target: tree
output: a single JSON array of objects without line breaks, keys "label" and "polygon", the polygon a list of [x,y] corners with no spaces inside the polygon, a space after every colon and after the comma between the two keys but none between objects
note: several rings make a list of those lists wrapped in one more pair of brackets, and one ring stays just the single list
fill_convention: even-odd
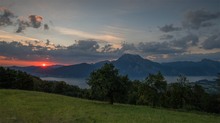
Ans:
[{"label": "tree", "polygon": [[149,75],[145,80],[146,84],[147,84],[151,87],[155,89],[158,93],[164,93],[166,91],[167,83],[164,77],[161,73],[162,72],[158,72],[158,73],[154,75],[155,74],[149,74]]},{"label": "tree", "polygon": [[139,80],[135,80],[131,82],[130,85],[128,93],[128,99],[127,103],[132,104],[138,104],[138,98],[139,100],[138,92],[139,92],[142,85],[142,81],[141,83]]},{"label": "tree", "polygon": [[192,89],[193,93],[194,94],[189,96],[192,96],[192,101],[193,99],[192,104],[197,110],[203,110],[205,106],[205,104],[207,101],[208,94],[207,94],[201,85],[195,84]]},{"label": "tree", "polygon": [[105,100],[106,98],[109,100],[110,104],[113,104],[115,100],[116,99],[121,96],[124,95],[127,90],[127,86],[128,78],[125,76],[120,76],[118,70],[112,65],[114,64],[107,64],[107,63],[99,69],[91,73],[88,80],[88,84],[91,88],[92,98],[98,99],[101,100]]},{"label": "tree", "polygon": [[178,79],[177,77],[177,82],[175,83],[170,84],[169,87],[168,92],[169,90],[169,98],[170,96],[169,100],[170,106],[173,108],[182,108],[184,107],[189,108],[189,104],[191,104],[193,99],[192,100],[193,96],[192,97],[193,93],[191,88],[192,88],[189,83],[189,81],[186,76],[182,75],[179,75]]},{"label": "tree", "polygon": [[163,98],[166,91],[167,85],[167,81],[166,83],[165,79],[161,73],[161,72],[156,73],[158,74],[149,74],[149,76],[145,79],[143,84],[140,90],[140,96],[139,94],[140,100],[139,98],[139,103],[147,104],[148,105],[152,105],[154,107],[158,105],[161,105],[163,100],[161,99]]},{"label": "tree", "polygon": [[218,85],[220,86],[220,73],[218,73],[217,78],[218,79],[215,79]]},{"label": "tree", "polygon": [[186,76],[180,74],[177,79],[177,84],[178,82],[181,86],[185,86],[189,84],[189,81]]}]

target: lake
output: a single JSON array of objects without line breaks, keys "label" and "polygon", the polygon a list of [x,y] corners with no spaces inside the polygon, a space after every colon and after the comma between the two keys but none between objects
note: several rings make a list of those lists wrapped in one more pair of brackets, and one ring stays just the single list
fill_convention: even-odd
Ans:
[{"label": "lake", "polygon": [[[69,84],[74,85],[76,85],[80,87],[81,88],[87,88],[89,87],[86,82],[86,79],[70,78],[65,78],[49,77],[41,77],[42,80],[57,81],[64,81]],[[200,80],[206,79],[211,81],[215,79],[217,77],[215,76],[188,76],[187,78],[190,82],[194,82]],[[165,76],[165,78],[169,84],[170,83],[176,82],[176,81],[178,77],[179,76]]]},{"label": "lake", "polygon": [[64,78],[50,77],[39,77],[43,80],[56,81],[64,81],[69,84],[74,85],[76,85],[80,87],[81,88],[88,88],[88,86],[86,82],[86,79],[71,78]]}]

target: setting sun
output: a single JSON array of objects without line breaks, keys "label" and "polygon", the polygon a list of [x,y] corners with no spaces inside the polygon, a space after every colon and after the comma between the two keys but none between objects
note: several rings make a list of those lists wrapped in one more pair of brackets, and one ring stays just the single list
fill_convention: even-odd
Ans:
[{"label": "setting sun", "polygon": [[47,64],[43,63],[42,66],[45,67],[46,65]]}]

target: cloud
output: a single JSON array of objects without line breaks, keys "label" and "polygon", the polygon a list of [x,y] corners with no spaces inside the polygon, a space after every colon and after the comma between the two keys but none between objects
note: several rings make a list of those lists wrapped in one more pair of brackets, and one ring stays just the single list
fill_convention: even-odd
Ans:
[{"label": "cloud", "polygon": [[[0,54],[1,56],[5,56],[11,58],[22,59],[27,60],[29,59],[34,60],[38,60],[35,58],[38,57],[38,55],[37,51],[33,51],[34,47],[30,45],[26,46],[19,42],[15,42],[15,41],[9,43],[7,42],[1,41],[0,44]],[[32,56],[37,56],[35,57]],[[42,52],[42,49],[41,50]]]},{"label": "cloud", "polygon": [[165,34],[161,36],[160,35],[160,40],[168,40],[173,38],[174,36],[173,35]]},{"label": "cloud", "polygon": [[12,18],[15,18],[16,17],[11,11],[6,8],[2,7],[0,7],[0,26],[6,26],[14,24],[13,23]]},{"label": "cloud", "polygon": [[185,20],[183,22],[183,26],[187,28],[196,29],[198,29],[202,27],[208,27],[213,25],[215,24],[209,21],[214,20],[215,20],[219,18],[220,18],[220,12],[211,13],[211,12],[201,9],[199,10],[192,11],[192,10],[187,12],[185,15]]},{"label": "cloud", "polygon": [[[38,15],[31,15],[27,17],[29,18],[15,16],[15,14],[11,12],[11,11],[6,8],[2,7],[0,7],[0,26],[7,26],[11,25],[15,27],[17,27],[16,32],[16,33],[20,33],[24,31],[27,27],[38,28],[40,28],[42,24],[43,18],[42,16]],[[48,30],[49,29],[49,25],[48,24],[44,24],[44,30]],[[15,19],[18,21],[13,21],[13,19]]]},{"label": "cloud", "polygon": [[60,33],[65,35],[69,35],[76,36],[88,39],[92,39],[104,41],[110,41],[112,43],[117,44],[121,43],[122,40],[123,42],[123,38],[117,37],[112,35],[102,34],[104,35],[100,34],[101,35],[97,34],[93,34],[85,32],[78,30],[71,29],[62,27],[56,27],[55,29]]},{"label": "cloud", "polygon": [[30,22],[33,28],[39,28],[41,25],[41,23],[43,19],[44,18],[38,15],[31,15],[29,16]]},{"label": "cloud", "polygon": [[[0,41],[0,56],[5,59],[12,60],[28,61],[43,62],[41,61],[49,62],[67,64],[73,64],[85,62],[89,63],[93,63],[99,61],[107,60],[111,60],[119,58],[122,54],[126,53],[137,54],[141,54],[141,55],[156,61],[167,61],[184,60],[188,59],[189,60],[199,60],[203,58],[211,58],[215,59],[219,58],[219,53],[208,53],[198,54],[188,53],[186,50],[197,43],[196,39],[193,35],[189,35],[176,40],[167,41],[163,42],[142,42],[136,45],[131,43],[125,43],[121,44],[121,48],[116,49],[110,44],[100,45],[99,41],[93,40],[82,40],[76,41],[76,43],[69,46],[52,45],[49,40],[47,42],[37,41],[25,42],[23,43],[14,41],[10,42]],[[184,41],[187,45],[180,46]]]},{"label": "cloud", "polygon": [[79,41],[78,41],[74,44],[66,47],[58,45],[54,45],[53,44],[54,48],[51,48],[47,45],[51,45],[49,41],[45,42],[47,43],[41,44],[42,42],[38,41],[34,42],[30,42],[25,44],[18,42],[15,41],[11,42],[0,41],[0,56],[3,56],[12,59],[20,60],[33,61],[45,61],[57,63],[61,63],[72,64],[86,62],[95,62],[108,59],[113,59],[118,58],[121,54],[121,52],[119,52],[115,49],[111,48],[111,50],[99,50],[104,48],[102,47],[108,48],[112,47],[109,45],[101,47],[98,43],[97,41],[91,40],[81,40]]},{"label": "cloud", "polygon": [[182,29],[179,27],[174,27],[173,24],[169,24],[171,25],[166,25],[162,27],[159,27],[159,30],[166,33],[169,32],[178,31]]},{"label": "cloud", "polygon": [[106,44],[105,46],[101,48],[101,52],[110,52],[116,50],[114,49],[112,44]]},{"label": "cloud", "polygon": [[185,52],[185,49],[173,47],[171,43],[169,42],[147,42],[145,43],[141,42],[140,44],[139,42],[138,48],[141,52],[146,53],[161,54],[165,54],[180,53]]},{"label": "cloud", "polygon": [[91,62],[95,62],[109,59],[107,60],[118,58],[122,53],[115,49],[109,44],[103,45],[105,46],[99,46],[101,45],[97,42],[99,41],[91,40],[80,40],[75,44],[65,47],[65,48],[53,50],[49,51],[51,57],[52,56],[53,61],[54,60],[58,60],[64,62],[74,63]]},{"label": "cloud", "polygon": [[98,43],[96,42],[98,41],[90,40],[81,40],[77,42],[77,43],[67,47],[67,49],[74,50],[79,50],[92,52],[96,52],[99,48],[100,47]]},{"label": "cloud", "polygon": [[[28,27],[37,28],[41,27],[42,23],[43,17],[36,15],[30,15],[29,18],[29,20],[27,20],[24,18],[20,18],[17,20],[18,28],[16,32],[17,33],[23,32],[23,30],[24,30]],[[44,30],[48,30],[49,28],[48,24],[44,24]]]},{"label": "cloud", "polygon": [[199,39],[197,35],[192,34],[188,34],[190,35],[187,35],[179,39],[171,41],[170,44],[171,45],[177,47],[186,49],[187,48],[191,46],[195,46],[199,43]]},{"label": "cloud", "polygon": [[199,40],[197,36],[192,34],[187,35],[179,39],[172,40],[160,42],[148,42],[142,43],[144,42],[139,43],[137,48],[141,51],[146,53],[163,54],[167,54],[182,53],[186,52],[189,47],[194,46],[198,44]]},{"label": "cloud", "polygon": [[19,41],[23,40],[34,41],[38,41],[38,39],[30,37],[20,35],[8,32],[7,32],[0,30],[1,35],[0,36],[0,40],[10,41],[17,40],[21,40]]},{"label": "cloud", "polygon": [[202,47],[205,49],[209,49],[207,50],[213,49],[220,48],[220,34],[215,34],[213,35],[212,35],[205,40],[202,44]]},{"label": "cloud", "polygon": [[136,46],[132,43],[123,43],[121,49],[123,51],[133,50],[137,50]]},{"label": "cloud", "polygon": [[29,22],[25,20],[20,18],[20,19],[17,20],[18,28],[16,31],[16,33],[24,32],[22,31],[26,29],[26,27],[30,27],[30,23]]},{"label": "cloud", "polygon": [[216,24],[209,22],[205,22],[207,23],[202,23],[201,26],[204,27],[210,27],[215,25]]},{"label": "cloud", "polygon": [[44,30],[49,30],[49,28],[48,24],[44,24]]}]

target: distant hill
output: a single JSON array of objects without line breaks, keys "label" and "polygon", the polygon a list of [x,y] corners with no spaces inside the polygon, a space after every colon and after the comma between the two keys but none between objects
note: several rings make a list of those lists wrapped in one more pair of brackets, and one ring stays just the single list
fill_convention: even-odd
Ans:
[{"label": "distant hill", "polygon": [[108,63],[113,63],[120,72],[120,73],[124,75],[128,75],[130,79],[140,78],[144,78],[150,73],[155,73],[159,71],[161,71],[163,75],[168,76],[176,76],[180,74],[183,74],[187,76],[216,76],[218,72],[219,74],[220,72],[220,62],[207,59],[204,59],[198,62],[187,61],[183,61],[164,63],[159,63],[151,61],[147,59],[145,59],[138,55],[126,54],[124,54],[118,59],[114,61],[106,61],[98,62],[94,64],[90,64],[84,63],[74,65],[66,66],[52,66],[46,67],[46,68],[33,66],[29,67],[10,67],[13,69],[21,70],[29,73],[34,75],[41,76],[63,77],[76,78],[84,78],[88,77],[91,72],[101,67],[103,64]]}]

